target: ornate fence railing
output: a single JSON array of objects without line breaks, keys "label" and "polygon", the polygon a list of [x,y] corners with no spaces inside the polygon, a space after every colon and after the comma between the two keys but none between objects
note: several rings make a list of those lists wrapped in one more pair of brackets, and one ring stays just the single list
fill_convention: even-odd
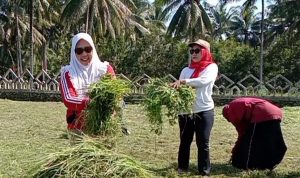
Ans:
[{"label": "ornate fence railing", "polygon": [[[251,96],[277,97],[286,98],[290,98],[300,100],[300,80],[297,82],[292,82],[282,75],[281,74],[277,75],[272,78],[261,83],[259,79],[255,76],[251,74],[246,75],[244,78],[238,81],[234,81],[229,78],[225,75],[221,73],[215,83],[213,92],[215,97],[224,97]],[[45,70],[40,71],[36,76],[32,75],[29,70],[25,70],[22,74],[18,75],[12,69],[8,69],[3,75],[0,75],[0,96],[1,98],[4,92],[26,93],[45,93],[60,94],[59,85],[60,73],[54,74],[48,74]],[[142,95],[144,90],[145,85],[148,83],[151,77],[146,74],[141,75],[131,79],[122,74],[117,75],[122,78],[131,82],[133,87],[132,90],[132,94],[137,95]],[[175,76],[169,75],[164,77],[170,80],[170,82],[176,80]]]}]

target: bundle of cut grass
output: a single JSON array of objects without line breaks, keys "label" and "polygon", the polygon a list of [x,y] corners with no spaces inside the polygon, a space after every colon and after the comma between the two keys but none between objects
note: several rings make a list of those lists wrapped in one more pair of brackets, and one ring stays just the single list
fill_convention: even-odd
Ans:
[{"label": "bundle of cut grass", "polygon": [[177,89],[175,89],[169,86],[169,83],[163,80],[158,78],[150,79],[150,83],[146,86],[145,93],[145,99],[143,104],[150,122],[153,128],[152,128],[157,134],[161,134],[162,130],[163,118],[163,107],[161,106],[166,106],[167,111],[166,114],[169,118],[169,122],[172,126],[176,121],[179,113],[182,112],[187,112],[187,113],[191,112],[191,108],[195,99],[195,94],[192,88],[187,86],[183,86]]},{"label": "bundle of cut grass", "polygon": [[105,75],[100,81],[91,85],[89,89],[89,96],[91,100],[87,108],[85,113],[86,115],[85,132],[90,135],[110,135],[116,133],[119,128],[117,120],[111,118],[115,111],[116,113],[116,117],[121,109],[119,107],[123,97],[130,92],[130,87],[129,82],[119,78],[115,78],[113,79],[111,75]]},{"label": "bundle of cut grass", "polygon": [[68,178],[83,177],[106,178],[134,177],[143,178],[155,177],[152,172],[146,169],[146,166],[144,166],[139,162],[128,156],[118,153],[106,148],[106,146],[90,138],[87,137],[82,139],[82,143],[55,154],[50,155],[46,160],[39,164],[33,169],[31,171],[29,176],[35,178],[63,177]]}]

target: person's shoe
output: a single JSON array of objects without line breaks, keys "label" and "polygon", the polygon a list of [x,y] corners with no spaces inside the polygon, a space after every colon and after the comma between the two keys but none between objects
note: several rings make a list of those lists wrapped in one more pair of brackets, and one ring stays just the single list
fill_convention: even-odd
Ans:
[{"label": "person's shoe", "polygon": [[200,175],[204,178],[209,178],[210,176],[210,174],[205,172],[201,172]]},{"label": "person's shoe", "polygon": [[203,178],[209,178],[211,176],[208,174],[203,173],[205,174],[201,174]]},{"label": "person's shoe", "polygon": [[178,168],[178,174],[180,175],[188,172],[186,171],[188,170]]}]

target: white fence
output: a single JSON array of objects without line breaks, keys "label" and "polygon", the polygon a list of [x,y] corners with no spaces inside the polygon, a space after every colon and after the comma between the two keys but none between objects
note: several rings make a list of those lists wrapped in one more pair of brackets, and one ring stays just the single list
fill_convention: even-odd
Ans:
[{"label": "white fence", "polygon": [[[243,96],[251,95],[266,96],[274,96],[293,97],[300,98],[300,79],[298,82],[294,83],[290,81],[282,75],[277,75],[270,79],[266,81],[262,84],[259,79],[255,76],[251,74],[247,75],[243,79],[238,81],[234,81],[229,78],[225,75],[221,74],[218,78],[214,86],[214,95]],[[19,76],[11,69],[8,69],[6,73],[2,75],[0,73],[0,91],[7,90],[18,90],[22,92],[22,90],[53,92],[59,92],[59,85],[60,73],[54,74],[49,74],[43,70],[41,71],[35,76],[32,75],[29,70],[27,70]],[[133,84],[132,93],[137,94],[143,94],[144,87],[148,82],[151,77],[146,74],[144,74],[133,79],[128,78],[122,74],[118,74],[118,76],[124,79],[129,81]],[[170,82],[176,80],[175,76],[169,75],[164,77],[170,80]]]}]

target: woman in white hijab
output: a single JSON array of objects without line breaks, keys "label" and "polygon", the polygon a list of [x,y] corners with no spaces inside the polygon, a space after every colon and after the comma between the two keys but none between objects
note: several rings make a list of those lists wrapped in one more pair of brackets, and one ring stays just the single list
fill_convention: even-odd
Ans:
[{"label": "woman in white hijab", "polygon": [[92,39],[90,35],[86,33],[77,33],[72,39],[71,55],[70,60],[70,64],[62,68],[61,73],[60,87],[61,91],[62,99],[64,103],[67,108],[67,113],[66,115],[67,119],[68,129],[81,131],[84,126],[84,118],[82,112],[86,107],[89,102],[89,98],[87,95],[87,91],[90,84],[100,79],[104,74],[109,73],[115,76],[115,72],[108,62],[101,62],[98,56]]}]

